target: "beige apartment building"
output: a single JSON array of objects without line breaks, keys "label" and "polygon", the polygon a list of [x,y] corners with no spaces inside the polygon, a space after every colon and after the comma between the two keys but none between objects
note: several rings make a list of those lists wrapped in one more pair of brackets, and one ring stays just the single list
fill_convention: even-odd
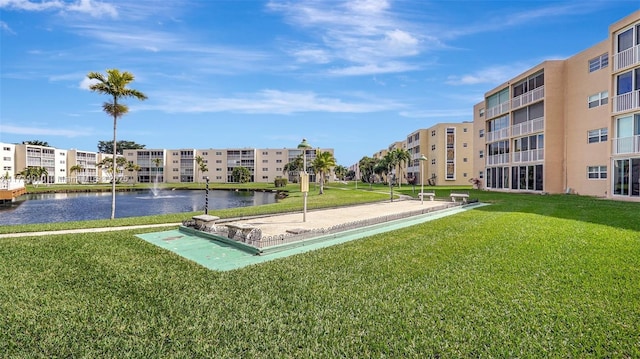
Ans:
[{"label": "beige apartment building", "polygon": [[[468,122],[460,123],[439,123],[429,128],[416,130],[407,136],[406,147],[412,158],[405,171],[407,178],[416,178],[418,184],[445,186],[469,185],[473,174],[473,123]],[[424,154],[427,159],[423,164],[420,160]]]},{"label": "beige apartment building", "polygon": [[640,10],[611,25],[607,39],[565,60],[546,61],[511,79],[486,93],[484,101],[474,106],[474,175],[482,179],[483,188],[491,190],[545,193],[568,193],[640,201]]},{"label": "beige apartment building", "polygon": [[102,154],[95,152],[72,149],[67,151],[67,175],[68,173],[67,183],[93,183],[100,182],[102,177],[102,170],[97,165],[102,159]]},{"label": "beige apartment building", "polygon": [[15,149],[14,164],[15,162],[13,177],[28,167],[41,167],[46,170],[46,174],[41,180],[45,183],[67,183],[67,150],[64,150],[51,147],[23,144],[15,144],[14,151]]},{"label": "beige apartment building", "polygon": [[[143,183],[163,182],[168,183],[178,183],[205,182],[208,176],[210,182],[217,183],[224,183],[233,182],[233,170],[237,167],[243,167],[249,170],[252,182],[272,182],[278,178],[288,178],[290,182],[297,182],[297,172],[284,172],[286,164],[306,152],[307,167],[314,160],[318,151],[334,153],[333,149],[309,149],[305,151],[297,148],[293,149],[288,148],[276,149],[234,148],[230,149],[139,149],[122,151],[126,160],[140,167],[136,175],[136,181]],[[199,156],[207,170],[202,172],[196,160]],[[309,180],[315,181],[313,174]]]}]

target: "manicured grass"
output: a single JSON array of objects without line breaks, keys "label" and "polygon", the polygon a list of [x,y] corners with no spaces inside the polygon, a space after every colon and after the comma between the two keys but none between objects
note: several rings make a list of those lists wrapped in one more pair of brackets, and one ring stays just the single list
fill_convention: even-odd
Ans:
[{"label": "manicured grass", "polygon": [[135,237],[133,230],[109,233],[0,239],[0,352],[9,357],[359,357],[593,357],[640,358],[640,223],[637,219],[640,204],[617,202],[584,197],[505,194],[471,191],[474,196],[493,205],[416,226],[230,272],[212,272]]}]

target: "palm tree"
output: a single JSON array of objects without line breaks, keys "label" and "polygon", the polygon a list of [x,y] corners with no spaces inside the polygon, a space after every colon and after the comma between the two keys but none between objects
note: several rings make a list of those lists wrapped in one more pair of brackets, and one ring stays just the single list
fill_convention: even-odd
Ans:
[{"label": "palm tree", "polygon": [[368,182],[370,185],[371,190],[375,172],[374,170],[379,160],[370,157],[364,156],[359,162],[360,176],[363,182]]},{"label": "palm tree", "polygon": [[[196,171],[198,171],[198,170],[203,174],[208,171],[208,168],[204,160],[201,156],[199,156],[199,155],[195,157],[195,161],[197,165]],[[199,181],[200,177],[198,175],[197,177],[197,183],[199,183]]]},{"label": "palm tree", "polygon": [[319,194],[325,194],[323,189],[325,177],[330,172],[332,168],[336,166],[336,162],[335,158],[332,153],[327,151],[323,152],[319,150],[317,150],[315,159],[312,161],[311,165],[313,168],[315,173],[319,174],[320,178],[319,181],[320,185],[320,189]]},{"label": "palm tree", "polygon": [[77,179],[77,174],[83,170],[84,168],[82,165],[78,164],[77,164],[73,166],[69,169],[70,174],[72,174],[76,173],[76,182],[79,183],[81,182]]},{"label": "palm tree", "polygon": [[304,162],[303,156],[301,153],[300,155],[291,160],[290,162],[284,165],[283,170],[283,174],[288,174],[288,179],[290,182],[294,178],[296,178],[295,173],[300,171],[303,170]]},{"label": "palm tree", "polygon": [[117,69],[108,69],[106,75],[96,72],[90,72],[87,76],[88,79],[97,81],[89,86],[89,90],[110,96],[112,101],[103,103],[103,110],[109,115],[113,117],[113,144],[112,173],[114,173],[114,181],[112,181],[112,192],[111,219],[115,219],[115,189],[116,185],[115,181],[116,165],[117,142],[116,138],[117,120],[128,112],[128,106],[119,102],[119,100],[132,97],[142,100],[148,99],[146,95],[138,90],[127,88],[128,84],[134,81],[134,75],[128,72],[121,72]]},{"label": "palm tree", "polygon": [[342,181],[343,180],[344,180],[348,172],[348,170],[345,166],[339,165],[338,165],[334,168],[334,172],[337,178]]},{"label": "palm tree", "polygon": [[387,180],[389,184],[390,192],[390,200],[393,201],[393,183],[392,172],[394,168],[398,165],[398,160],[395,152],[390,150],[378,163],[374,169],[375,172],[382,175],[387,175]]},{"label": "palm tree", "polygon": [[134,171],[137,172],[141,170],[141,166],[137,165],[139,164],[134,164],[133,161],[128,161],[130,162],[127,162],[125,169],[130,172],[130,176],[133,180],[132,182],[132,186],[136,183],[135,177],[131,176],[131,175]]},{"label": "palm tree", "polygon": [[401,188],[401,184],[403,176],[402,175],[402,169],[404,164],[404,166],[408,165],[411,160],[411,154],[405,149],[399,148],[397,148],[393,150],[395,158],[397,162],[398,174],[399,179],[398,182],[398,187]]},{"label": "palm tree", "polygon": [[104,168],[108,171],[106,172],[111,176],[111,180],[114,184],[118,181],[117,174],[122,172],[127,164],[127,160],[123,157],[117,157],[116,159],[115,166],[113,163],[113,159],[110,157],[106,157],[95,165],[99,168]]},{"label": "palm tree", "polygon": [[163,161],[162,158],[155,158],[151,160],[154,163],[156,170],[155,178],[155,182],[157,185],[158,179],[159,168]]}]

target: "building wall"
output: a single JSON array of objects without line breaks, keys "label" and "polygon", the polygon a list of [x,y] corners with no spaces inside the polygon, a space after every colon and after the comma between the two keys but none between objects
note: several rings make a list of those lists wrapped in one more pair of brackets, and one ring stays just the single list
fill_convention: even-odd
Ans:
[{"label": "building wall", "polygon": [[[486,93],[484,101],[474,106],[474,138],[479,141],[474,145],[475,173],[484,177],[484,185],[490,189],[558,193],[573,193],[610,198],[640,201],[640,10],[610,26],[605,40],[565,60],[546,61]],[[516,92],[519,82],[542,70],[544,74],[543,96],[535,99],[530,104],[538,101],[544,105],[543,127],[532,130],[530,134],[539,135],[536,141],[545,145],[532,156],[530,152],[525,155],[520,149],[522,136],[516,133],[520,127],[516,125],[514,115],[520,108],[516,103]],[[510,103],[505,113],[509,115],[510,128],[492,132],[494,121],[501,116],[490,103],[502,89],[508,89]],[[532,165],[543,168],[543,188],[514,188],[514,180],[518,186],[522,180],[520,168]],[[493,174],[500,166],[509,171],[508,186],[500,187]],[[508,156],[493,156],[496,141],[508,140]]]},{"label": "building wall", "polygon": [[15,155],[15,144],[0,143],[0,171],[1,169],[0,177],[11,179],[15,179],[16,175],[16,171],[21,172],[16,170]]},{"label": "building wall", "polygon": [[[608,193],[608,183],[607,178],[588,178],[588,166],[602,166],[608,169],[610,160],[610,143],[608,134],[610,133],[610,108],[608,95],[610,91],[610,77],[609,66],[596,71],[589,72],[589,60],[609,52],[609,41],[604,41],[566,60],[566,80],[567,86],[565,86],[566,120],[566,181],[563,185],[568,192],[594,196],[606,197]],[[598,102],[598,106],[589,107],[589,96],[607,92],[606,104]],[[603,129],[607,130],[607,139],[597,135],[598,142],[589,142],[589,132]]]},{"label": "building wall", "polygon": [[66,183],[67,177],[66,162],[67,150],[63,150],[50,147],[30,145],[18,144],[15,147],[15,162],[16,174],[28,167],[41,167],[45,168],[47,172],[47,176],[43,177],[43,182],[48,183]]}]

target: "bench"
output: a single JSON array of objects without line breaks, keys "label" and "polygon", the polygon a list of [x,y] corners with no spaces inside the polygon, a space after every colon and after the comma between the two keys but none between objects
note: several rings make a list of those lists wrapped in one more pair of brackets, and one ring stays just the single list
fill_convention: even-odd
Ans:
[{"label": "bench", "polygon": [[219,217],[206,214],[202,214],[204,215],[197,215],[192,217],[192,219],[195,223],[195,228],[202,229],[204,229],[208,231],[215,231],[216,229],[216,222],[221,218]]},{"label": "bench", "polygon": [[451,192],[450,194],[451,200],[452,202],[456,202],[456,198],[458,198],[462,199],[463,203],[467,203],[467,201],[469,197],[469,193],[467,192]]},{"label": "bench", "polygon": [[430,200],[430,201],[434,201],[435,195],[435,193],[433,192],[420,192],[418,196],[422,201],[424,196],[428,196]]}]

